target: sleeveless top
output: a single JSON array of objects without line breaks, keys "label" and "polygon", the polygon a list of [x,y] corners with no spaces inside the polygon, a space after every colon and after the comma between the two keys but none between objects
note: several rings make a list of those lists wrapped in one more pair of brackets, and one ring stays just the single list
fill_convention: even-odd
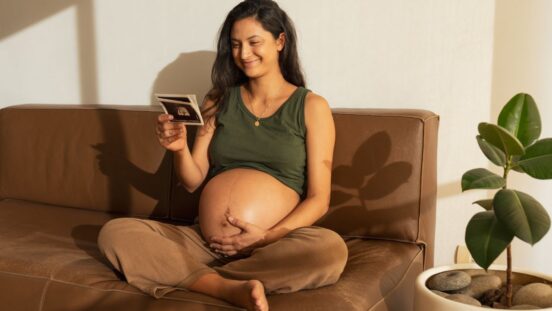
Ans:
[{"label": "sleeveless top", "polygon": [[229,88],[225,101],[216,114],[216,128],[209,147],[209,158],[211,166],[208,176],[213,177],[222,172],[235,168],[248,168],[260,170],[269,174],[297,192],[301,198],[306,192],[306,148],[305,141],[306,129],[304,119],[304,103],[305,97],[309,90],[303,87],[298,87],[293,93],[278,109],[273,115],[260,119],[260,126],[253,125],[257,119],[246,107],[241,97],[240,86]]}]

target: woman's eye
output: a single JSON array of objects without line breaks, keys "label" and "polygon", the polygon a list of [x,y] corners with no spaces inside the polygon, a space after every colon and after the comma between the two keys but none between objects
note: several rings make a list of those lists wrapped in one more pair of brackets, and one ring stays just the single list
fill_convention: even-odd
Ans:
[{"label": "woman's eye", "polygon": [[252,42],[249,44],[253,45],[257,45],[261,42],[254,41],[256,42]]}]

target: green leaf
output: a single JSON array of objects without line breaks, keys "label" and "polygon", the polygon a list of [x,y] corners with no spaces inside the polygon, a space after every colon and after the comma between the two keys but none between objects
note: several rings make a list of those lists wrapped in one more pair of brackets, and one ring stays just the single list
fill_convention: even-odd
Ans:
[{"label": "green leaf", "polygon": [[473,204],[477,204],[481,206],[482,207],[487,210],[491,210],[493,209],[493,205],[492,204],[493,200],[491,199],[482,199],[484,200],[479,200],[472,203]]},{"label": "green leaf", "polygon": [[540,203],[529,195],[525,193],[518,191],[506,189],[502,189],[496,193],[493,201],[493,205],[496,216],[513,234],[522,240],[532,245],[538,242],[548,231],[550,227],[550,218],[547,212]]},{"label": "green leaf", "polygon": [[467,246],[472,256],[477,264],[486,270],[511,242],[514,236],[495,216],[494,211],[485,211],[475,214],[469,221],[466,229],[465,240]]},{"label": "green leaf", "polygon": [[513,155],[511,160],[512,162],[512,166],[511,168],[515,171],[519,172],[520,173],[525,173],[522,167],[520,166],[519,165],[519,159],[522,157],[518,155],[514,156]]},{"label": "green leaf", "polygon": [[486,157],[493,163],[499,166],[503,166],[506,162],[506,157],[503,151],[493,145],[489,143],[479,135],[477,135],[476,138],[480,148]]},{"label": "green leaf", "polygon": [[524,148],[521,142],[515,137],[511,134],[505,129],[499,126],[493,124],[481,122],[478,127],[479,134],[489,143],[493,145],[498,148],[505,153],[507,157],[511,155],[520,155],[524,154]]},{"label": "green leaf", "polygon": [[526,149],[526,154],[519,159],[517,163],[528,175],[538,179],[552,179],[552,138],[546,138],[538,141]]},{"label": "green leaf", "polygon": [[539,112],[536,104],[533,98],[529,94],[519,93],[510,99],[510,100],[503,108],[498,117],[498,125],[506,129],[516,137],[517,137],[524,146],[528,146],[538,139],[541,133],[541,121]]},{"label": "green leaf", "polygon": [[462,191],[473,189],[497,189],[502,187],[505,185],[505,181],[502,177],[497,175],[486,169],[482,168],[477,168],[468,171],[463,174],[461,183]]}]

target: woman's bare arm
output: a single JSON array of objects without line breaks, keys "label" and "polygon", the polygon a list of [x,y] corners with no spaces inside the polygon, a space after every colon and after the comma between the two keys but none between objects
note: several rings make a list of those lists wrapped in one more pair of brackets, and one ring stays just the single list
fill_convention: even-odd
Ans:
[{"label": "woman's bare arm", "polygon": [[[197,130],[192,152],[191,152],[186,143],[186,147],[178,151],[174,151],[174,164],[176,173],[184,188],[189,192],[194,192],[202,183],[206,178],[209,168],[208,148],[212,138],[216,126],[215,123],[214,109],[211,109],[208,114],[204,116],[205,124]],[[211,100],[206,99],[203,108],[204,110],[215,105]]]},{"label": "woman's bare arm", "polygon": [[281,221],[267,232],[266,243],[270,243],[279,239],[295,228],[311,225],[326,213],[329,207],[331,187],[331,173],[335,140],[335,127],[331,110],[326,100],[322,97],[313,93],[309,93],[305,100],[306,149],[307,149],[307,195],[306,199],[299,203],[295,209]]}]

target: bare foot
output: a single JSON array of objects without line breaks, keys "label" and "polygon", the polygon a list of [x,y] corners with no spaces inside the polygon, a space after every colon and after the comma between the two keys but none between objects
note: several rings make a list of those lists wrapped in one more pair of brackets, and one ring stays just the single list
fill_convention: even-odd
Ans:
[{"label": "bare foot", "polygon": [[268,303],[264,291],[264,286],[260,281],[256,280],[250,280],[248,281],[234,281],[232,286],[229,286],[226,294],[225,299],[234,304],[238,306],[246,308],[249,311],[269,311]]}]

